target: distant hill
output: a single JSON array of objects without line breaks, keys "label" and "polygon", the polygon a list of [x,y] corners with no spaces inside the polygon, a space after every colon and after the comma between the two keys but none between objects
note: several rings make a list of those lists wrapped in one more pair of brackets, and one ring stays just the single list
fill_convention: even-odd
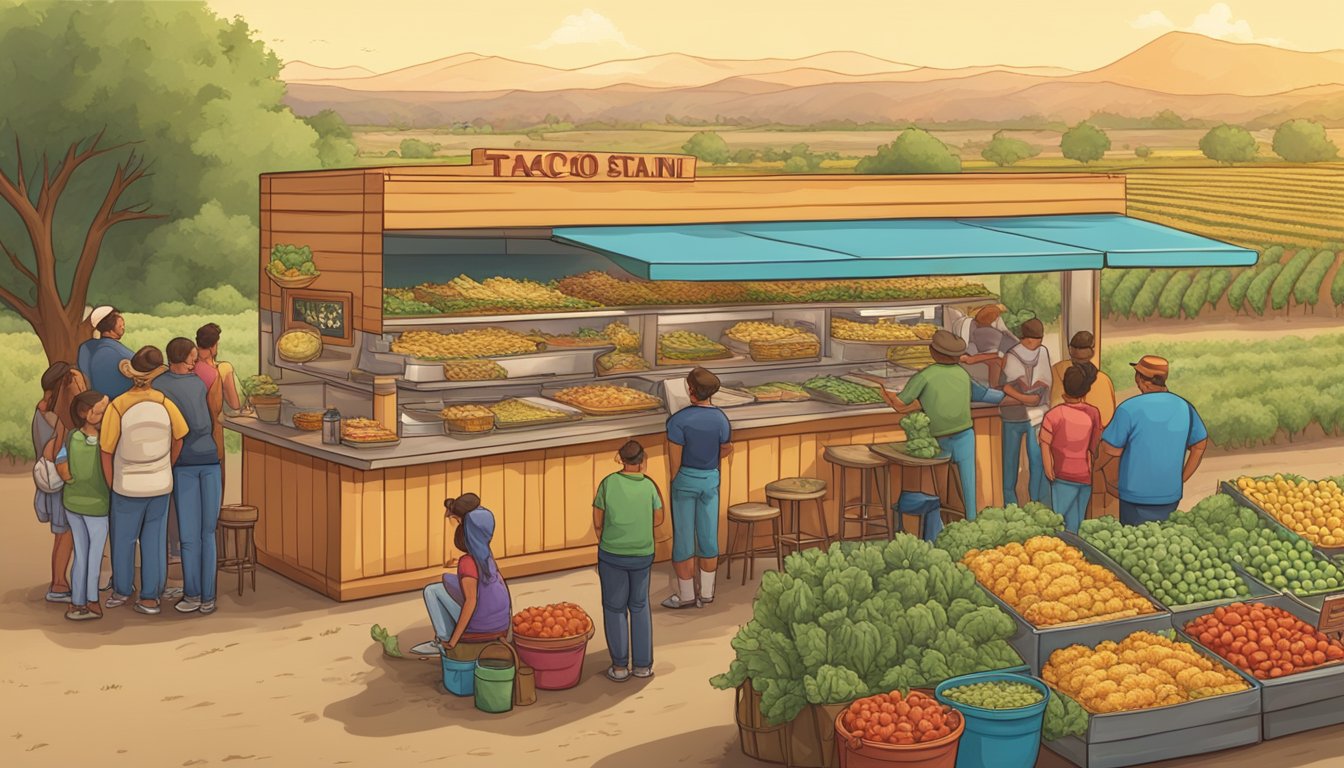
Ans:
[{"label": "distant hill", "polygon": [[377,75],[355,67],[329,69],[297,62],[285,66],[289,104],[302,116],[331,107],[352,123],[433,126],[477,119],[503,124],[526,124],[554,114],[570,121],[661,121],[668,115],[695,120],[727,119],[797,124],[841,120],[889,122],[1003,121],[1035,116],[1074,122],[1101,111],[1126,117],[1147,117],[1167,108],[1187,118],[1263,123],[1267,118],[1313,117],[1344,125],[1344,51],[1307,53],[1171,32],[1102,68],[1082,73],[1054,67],[979,66],[948,69],[922,67],[852,52],[829,52],[797,59],[717,60],[675,53],[612,61],[574,69],[562,69],[469,52]]}]

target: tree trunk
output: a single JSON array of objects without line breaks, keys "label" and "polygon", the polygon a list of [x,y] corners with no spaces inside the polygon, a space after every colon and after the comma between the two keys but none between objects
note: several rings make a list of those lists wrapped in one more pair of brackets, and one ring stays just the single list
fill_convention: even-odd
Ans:
[{"label": "tree trunk", "polygon": [[38,323],[34,325],[34,330],[41,342],[49,364],[59,361],[63,361],[73,366],[77,364],[78,347],[91,336],[88,324],[81,322],[71,323],[67,314],[58,307],[54,311],[41,313]]}]

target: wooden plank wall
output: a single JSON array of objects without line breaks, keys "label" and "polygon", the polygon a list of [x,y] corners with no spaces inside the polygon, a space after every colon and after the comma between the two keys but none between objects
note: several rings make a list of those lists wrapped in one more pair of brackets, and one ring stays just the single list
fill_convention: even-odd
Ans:
[{"label": "wooden plank wall", "polygon": [[356,330],[381,333],[383,197],[382,173],[359,170],[343,170],[316,174],[282,174],[264,175],[261,180],[260,281],[262,310],[282,311],[282,291],[266,277],[265,268],[271,247],[276,244],[308,245],[314,253],[314,261],[321,274],[308,289],[349,292],[353,296],[352,321]]},{"label": "wooden plank wall", "polygon": [[[244,500],[262,510],[256,538],[264,565],[337,599],[347,600],[415,589],[436,577],[461,554],[453,547],[453,528],[444,520],[443,499],[476,491],[495,515],[494,553],[507,577],[592,565],[597,555],[591,503],[598,482],[618,468],[615,456],[620,440],[392,469],[362,471],[334,465],[249,438],[245,440]],[[826,446],[888,442],[903,438],[892,416],[867,416],[825,421],[829,432],[807,432],[817,422],[740,432],[722,470],[719,546],[726,552],[728,533],[726,515],[729,504],[764,500],[764,485],[781,477],[808,476],[827,480],[832,489],[823,505],[831,535],[838,533],[838,478],[823,457]],[[1000,502],[997,417],[977,419],[981,506]],[[668,446],[662,434],[641,437],[649,457],[647,471],[667,496],[670,487]],[[670,513],[656,532],[658,561],[670,557],[672,527]],[[801,513],[804,528],[819,529],[814,505],[805,504]],[[905,476],[916,489],[930,491],[927,472]],[[847,487],[852,501],[860,492],[856,472]],[[901,478],[893,476],[892,496],[899,494]]]}]

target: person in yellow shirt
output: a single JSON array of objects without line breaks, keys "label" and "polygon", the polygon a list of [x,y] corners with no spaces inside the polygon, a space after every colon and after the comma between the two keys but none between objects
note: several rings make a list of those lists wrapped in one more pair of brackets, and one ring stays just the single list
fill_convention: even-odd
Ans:
[{"label": "person in yellow shirt", "polygon": [[1117,406],[1115,390],[1112,380],[1104,373],[1095,368],[1091,363],[1095,354],[1095,342],[1093,334],[1087,331],[1078,331],[1072,338],[1069,344],[1069,358],[1054,365],[1049,400],[1051,407],[1064,403],[1063,377],[1066,370],[1076,364],[1085,363],[1089,373],[1095,373],[1095,380],[1083,402],[1097,408],[1101,418],[1101,424],[1103,428],[1111,421]]},{"label": "person in yellow shirt", "polygon": [[189,427],[179,408],[151,384],[166,369],[161,351],[149,345],[142,348],[120,366],[120,370],[132,383],[131,389],[113,400],[105,412],[99,439],[104,476],[111,490],[110,511],[113,592],[106,602],[106,608],[116,608],[128,602],[133,588],[136,544],[141,552],[139,598],[133,608],[140,613],[157,616],[161,611],[159,603],[167,580],[167,528],[169,497],[173,488],[172,466],[177,460]]}]

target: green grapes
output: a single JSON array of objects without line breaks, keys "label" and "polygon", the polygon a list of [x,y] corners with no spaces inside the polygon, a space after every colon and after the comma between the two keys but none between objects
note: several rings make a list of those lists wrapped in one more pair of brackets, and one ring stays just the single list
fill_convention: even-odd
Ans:
[{"label": "green grapes", "polygon": [[1142,584],[1159,602],[1168,607],[1249,596],[1249,587],[1219,552],[1206,544],[1194,530],[1184,526],[1151,522],[1136,526],[1121,525],[1114,517],[1084,521],[1080,531],[1083,538],[1116,561]]},{"label": "green grapes", "polygon": [[1041,702],[1044,697],[1036,687],[1025,683],[1006,681],[988,681],[949,688],[943,691],[942,695],[950,701],[978,708],[1000,710],[1026,708]]}]

